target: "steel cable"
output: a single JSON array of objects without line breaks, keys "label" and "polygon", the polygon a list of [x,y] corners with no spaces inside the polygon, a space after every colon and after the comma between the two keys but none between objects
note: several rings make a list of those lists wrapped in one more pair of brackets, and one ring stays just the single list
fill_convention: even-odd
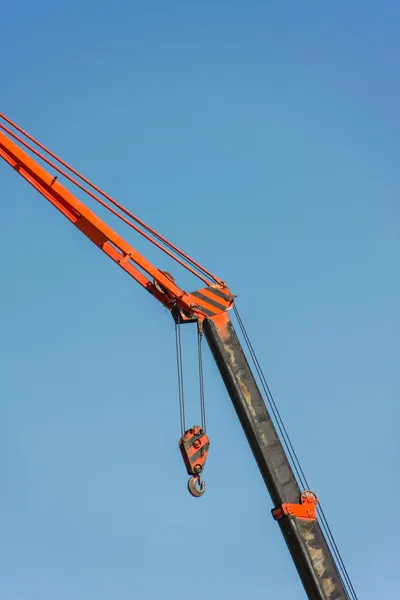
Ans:
[{"label": "steel cable", "polygon": [[181,342],[180,327],[177,322],[175,325],[176,349],[177,368],[178,382],[178,386],[179,408],[180,413],[181,435],[185,433],[186,428],[185,409],[184,395],[183,372],[182,347]]},{"label": "steel cable", "polygon": [[199,372],[200,394],[200,399],[201,421],[201,426],[204,432],[206,432],[206,410],[205,405],[204,382],[203,366],[202,351],[202,333],[198,328],[198,352]]}]

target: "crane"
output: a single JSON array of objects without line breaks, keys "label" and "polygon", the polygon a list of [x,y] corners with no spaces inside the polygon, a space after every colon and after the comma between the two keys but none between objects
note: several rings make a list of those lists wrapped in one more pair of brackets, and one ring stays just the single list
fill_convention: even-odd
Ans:
[{"label": "crane", "polygon": [[[175,323],[177,351],[178,381],[181,415],[181,434],[179,446],[189,478],[188,488],[193,497],[202,497],[206,484],[201,480],[210,446],[204,415],[204,394],[202,386],[201,340],[206,339],[236,412],[272,501],[271,512],[280,529],[309,600],[353,600],[357,597],[315,492],[300,486],[305,479],[292,445],[287,443],[286,430],[279,419],[275,425],[230,316],[231,310],[235,313],[261,381],[261,386],[272,401],[273,413],[276,419],[276,407],[236,306],[235,299],[226,282],[214,275],[138,218],[0,112],[0,157],[33,187],[102,251],[170,312]],[[181,288],[170,273],[157,268],[100,218],[59,180],[60,176],[95,200],[201,280],[203,286],[189,293]],[[202,413],[201,424],[186,429],[182,388],[182,360],[180,340],[180,327],[186,324],[197,324],[199,347],[199,363]]]}]

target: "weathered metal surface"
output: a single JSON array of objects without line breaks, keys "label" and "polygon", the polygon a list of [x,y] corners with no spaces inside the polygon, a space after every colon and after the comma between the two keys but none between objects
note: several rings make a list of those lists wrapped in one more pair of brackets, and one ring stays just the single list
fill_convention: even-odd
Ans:
[{"label": "weathered metal surface", "polygon": [[[205,335],[228,391],[275,507],[279,507],[284,503],[294,503],[299,502],[301,492],[268,411],[233,326],[229,319],[218,324],[211,319],[205,319],[204,324]],[[336,568],[335,563],[318,521],[310,521],[286,516],[278,521],[309,600],[349,600]]]}]

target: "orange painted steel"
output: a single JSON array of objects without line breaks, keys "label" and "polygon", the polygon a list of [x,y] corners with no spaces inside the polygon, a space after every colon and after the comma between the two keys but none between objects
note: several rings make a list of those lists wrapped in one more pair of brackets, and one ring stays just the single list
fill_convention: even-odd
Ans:
[{"label": "orange painted steel", "polygon": [[[14,128],[25,137],[58,162],[96,191],[143,228],[178,253],[185,259],[204,273],[212,280],[222,286],[226,286],[224,282],[199,264],[169,241],[120,204],[72,167],[35,139],[2,113],[0,113],[0,119],[2,119]],[[69,176],[64,173],[63,174],[91,196],[92,194],[85,189]],[[0,127],[11,135],[16,139],[16,135],[2,125]],[[31,151],[38,155],[38,152],[28,146]],[[209,283],[205,279],[196,273],[205,283]],[[53,166],[60,172],[62,172],[59,167]],[[26,147],[26,143],[19,139]],[[48,160],[41,156],[45,160],[50,164]],[[143,231],[137,230],[143,235]],[[92,196],[99,202],[99,199]],[[128,222],[131,227],[133,225]],[[183,265],[187,268],[187,265]]]},{"label": "orange painted steel", "polygon": [[209,450],[210,442],[208,437],[200,426],[194,426],[183,434],[179,442],[179,446],[187,471],[189,475],[198,475],[203,471]]},{"label": "orange painted steel", "polygon": [[[211,284],[208,280],[188,265],[178,258],[149,235],[141,230],[116,210],[111,207],[103,200],[85,188],[75,179],[43,155],[33,148],[22,139],[6,127],[0,123],[0,128],[10,136],[32,152],[56,171],[75,185],[93,199],[145,238],[197,277],[207,284]],[[111,199],[110,201],[124,212],[130,215],[131,218],[136,219],[132,214],[127,211],[120,205]],[[77,174],[83,180],[88,182],[81,175]],[[100,191],[101,195],[108,197],[104,193]],[[60,159],[55,159],[60,162]],[[71,167],[66,167],[71,170]],[[155,233],[156,236],[160,235]],[[144,225],[148,230],[148,227]]]},{"label": "orange painted steel", "polygon": [[314,492],[307,490],[301,493],[300,503],[284,503],[282,506],[272,510],[272,514],[276,520],[279,520],[285,516],[292,516],[300,519],[313,520],[317,520],[316,509],[318,505],[318,499]]},{"label": "orange painted steel", "polygon": [[[182,320],[201,320],[207,317],[212,317],[226,311],[232,307],[234,298],[224,283],[207,271],[130,213],[61,160],[4,116],[0,114],[2,118],[97,191],[132,218],[198,268],[218,282],[210,285],[209,281],[144,233],[80,184],[17,136],[0,124],[0,156],[21,176],[29,183],[99,248],[149,292],[162,304],[170,310],[180,309]],[[208,284],[206,288],[190,293],[181,289],[172,278],[156,267],[137,251],[64,186],[58,180],[58,175],[51,174],[9,137],[11,136],[89,195],[131,226],[142,235],[154,243],[175,260]],[[3,133],[5,129],[8,134]]]}]

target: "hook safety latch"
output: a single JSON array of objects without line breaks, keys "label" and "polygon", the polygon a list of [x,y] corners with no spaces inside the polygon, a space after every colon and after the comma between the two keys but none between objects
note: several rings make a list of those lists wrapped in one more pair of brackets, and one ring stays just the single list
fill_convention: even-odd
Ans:
[{"label": "hook safety latch", "polygon": [[203,495],[205,490],[205,483],[200,478],[200,474],[203,472],[210,445],[209,439],[204,430],[199,426],[194,426],[185,432],[179,441],[179,446],[188,474],[193,476],[188,480],[188,489],[192,496],[199,497]]}]

